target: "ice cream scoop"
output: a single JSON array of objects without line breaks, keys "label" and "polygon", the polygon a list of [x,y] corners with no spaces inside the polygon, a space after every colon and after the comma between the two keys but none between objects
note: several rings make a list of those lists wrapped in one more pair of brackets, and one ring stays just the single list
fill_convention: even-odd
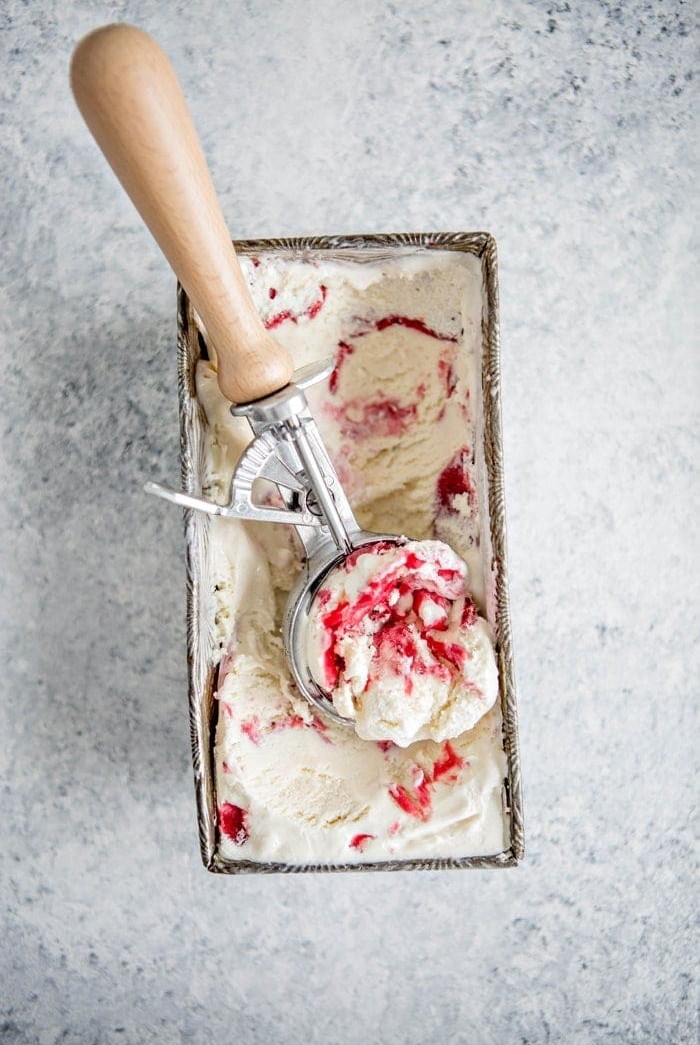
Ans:
[{"label": "ice cream scoop", "polygon": [[425,540],[399,544],[378,542],[360,547],[327,574],[312,604],[307,638],[308,660],[313,676],[332,697],[336,711],[354,721],[356,731],[364,740],[391,741],[401,748],[428,738],[439,743],[469,730],[492,706],[498,695],[498,676],[488,623],[480,617],[468,589],[466,563],[441,541]]},{"label": "ice cream scoop", "polygon": [[[304,390],[330,373],[332,361],[293,371],[289,355],[263,326],[246,286],[182,92],[166,56],[149,36],[132,26],[112,25],[94,31],[79,44],[73,56],[71,75],[74,96],[91,132],[184,287],[205,328],[221,391],[232,404],[232,414],[247,418],[254,436],[234,470],[229,505],[213,504],[197,496],[151,483],[146,489],[184,507],[233,518],[295,525],[306,552],[306,563],[288,600],[282,632],[292,673],[302,694],[329,716],[353,724],[353,718],[339,714],[328,693],[310,671],[307,634],[312,604],[326,577],[360,547],[377,543],[400,546],[404,537],[366,532],[359,527],[311,414]],[[260,480],[266,480],[267,496],[259,498]]]}]

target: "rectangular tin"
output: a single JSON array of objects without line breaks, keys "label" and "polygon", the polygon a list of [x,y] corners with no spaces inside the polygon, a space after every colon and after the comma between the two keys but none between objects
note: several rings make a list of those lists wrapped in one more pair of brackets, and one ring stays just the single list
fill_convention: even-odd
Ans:
[{"label": "rectangular tin", "polygon": [[[204,615],[209,516],[189,509],[184,512],[187,582],[187,646],[190,725],[201,853],[206,869],[223,874],[250,873],[507,867],[517,865],[524,852],[523,818],[516,703],[507,574],[506,534],[502,454],[497,258],[495,241],[489,234],[460,232],[359,235],[248,240],[234,243],[240,256],[274,252],[294,257],[322,254],[331,257],[382,259],[409,248],[465,251],[481,259],[483,286],[482,335],[482,377],[485,454],[493,567],[497,578],[495,627],[504,741],[508,770],[504,783],[504,796],[510,823],[510,847],[495,856],[391,860],[369,863],[300,865],[223,859],[218,850],[214,756],[217,707],[215,696],[216,668],[210,663],[206,637],[209,632]],[[182,489],[201,497],[204,468],[205,417],[196,396],[195,371],[199,359],[208,357],[205,344],[195,324],[192,306],[183,288],[178,285],[178,372]]]}]

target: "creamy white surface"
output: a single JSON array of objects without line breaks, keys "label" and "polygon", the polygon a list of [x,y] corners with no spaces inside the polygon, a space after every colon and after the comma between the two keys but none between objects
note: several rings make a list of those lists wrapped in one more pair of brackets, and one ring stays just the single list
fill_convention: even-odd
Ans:
[{"label": "creamy white surface", "polygon": [[[211,522],[209,615],[214,658],[220,660],[219,719],[216,748],[217,798],[220,809],[244,809],[248,836],[242,845],[222,836],[221,851],[227,858],[297,862],[347,862],[402,857],[495,854],[507,847],[507,819],[502,806],[502,783],[506,770],[497,705],[473,728],[451,742],[456,770],[440,770],[453,755],[428,739],[402,749],[361,739],[349,728],[319,721],[292,685],[279,630],[282,608],[300,565],[300,547],[291,528],[214,518]],[[375,264],[292,262],[264,256],[257,265],[242,261],[259,311],[268,321],[290,310],[301,318],[274,326],[275,336],[289,348],[298,366],[337,352],[339,343],[353,345],[333,384],[312,393],[316,419],[362,526],[381,532],[402,532],[418,540],[450,533],[455,551],[468,563],[475,596],[482,607],[487,580],[481,557],[480,534],[487,521],[485,503],[457,504],[436,516],[436,479],[466,445],[473,456],[474,487],[478,488],[479,448],[474,446],[480,345],[481,277],[477,259],[446,252],[432,252]],[[198,394],[208,420],[205,493],[217,500],[227,500],[233,465],[250,436],[247,423],[233,419],[218,389],[212,364],[201,363],[197,375]],[[376,323],[395,316],[419,318],[438,338],[395,322],[376,330]],[[326,297],[312,320],[300,316]],[[452,394],[445,398],[447,370]]]}]

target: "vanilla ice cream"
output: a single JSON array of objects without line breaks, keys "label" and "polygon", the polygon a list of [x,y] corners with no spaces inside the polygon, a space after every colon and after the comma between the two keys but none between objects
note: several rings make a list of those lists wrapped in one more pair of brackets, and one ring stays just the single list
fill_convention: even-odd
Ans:
[{"label": "vanilla ice cream", "polygon": [[[308,393],[316,421],[361,526],[374,532],[406,535],[410,543],[390,550],[387,558],[419,548],[425,563],[419,588],[383,605],[413,630],[418,656],[392,655],[389,617],[377,650],[377,633],[349,635],[345,619],[331,636],[334,655],[350,666],[336,701],[356,718],[357,730],[322,717],[298,694],[290,674],[280,632],[283,608],[302,563],[302,549],[293,528],[214,517],[210,523],[206,561],[209,583],[202,595],[201,617],[209,622],[211,657],[217,668],[216,787],[220,853],[224,859],[306,864],[496,855],[509,847],[509,825],[503,802],[503,782],[507,772],[493,648],[495,579],[492,573],[484,463],[481,394],[482,279],[479,260],[465,253],[424,249],[360,255],[359,261],[275,253],[240,260],[262,319],[300,366],[334,355],[336,367],[327,382]],[[204,495],[227,503],[233,467],[251,435],[247,422],[233,418],[219,390],[213,365],[205,360],[197,368],[197,395],[206,417]],[[322,682],[329,627],[322,618],[340,607],[351,580],[330,576],[311,619],[312,650]],[[391,708],[411,688],[418,694],[418,661],[432,680],[409,722],[389,735],[384,726],[400,719]],[[391,683],[379,687],[375,706],[354,706],[358,688],[373,672]],[[369,574],[392,567],[383,555],[365,556]],[[366,739],[382,729],[382,740]]]},{"label": "vanilla ice cream", "polygon": [[329,694],[337,712],[354,721],[358,736],[368,740],[390,740],[402,747],[427,738],[438,742],[452,738],[469,729],[493,706],[498,694],[498,677],[488,624],[478,613],[467,588],[467,566],[447,545],[436,541],[412,541],[400,544],[378,542],[356,550],[325,578],[311,606],[307,645],[309,664],[315,681]]}]

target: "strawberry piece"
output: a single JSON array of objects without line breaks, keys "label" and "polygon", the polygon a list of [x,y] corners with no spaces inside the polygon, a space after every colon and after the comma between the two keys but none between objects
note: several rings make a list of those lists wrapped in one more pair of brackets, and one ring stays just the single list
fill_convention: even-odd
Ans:
[{"label": "strawberry piece", "polygon": [[425,815],[423,811],[404,786],[400,784],[392,784],[389,788],[389,793],[392,798],[401,809],[409,815],[417,819],[425,819]]},{"label": "strawberry piece", "polygon": [[235,804],[224,802],[217,809],[219,826],[223,834],[237,845],[242,845],[250,838],[247,820],[247,810]]},{"label": "strawberry piece", "polygon": [[462,494],[466,494],[470,508],[476,507],[476,492],[469,474],[469,451],[468,447],[463,447],[455,455],[438,478],[436,486],[436,496],[439,508],[446,512],[456,512],[454,502],[456,497]]},{"label": "strawberry piece", "polygon": [[432,774],[433,780],[435,781],[444,776],[454,777],[465,764],[464,760],[458,755],[449,741],[445,741],[440,755],[433,765]]},{"label": "strawberry piece", "polygon": [[363,852],[368,842],[376,837],[372,834],[364,833],[360,833],[353,836],[349,843],[349,846],[356,849],[361,852]]}]

